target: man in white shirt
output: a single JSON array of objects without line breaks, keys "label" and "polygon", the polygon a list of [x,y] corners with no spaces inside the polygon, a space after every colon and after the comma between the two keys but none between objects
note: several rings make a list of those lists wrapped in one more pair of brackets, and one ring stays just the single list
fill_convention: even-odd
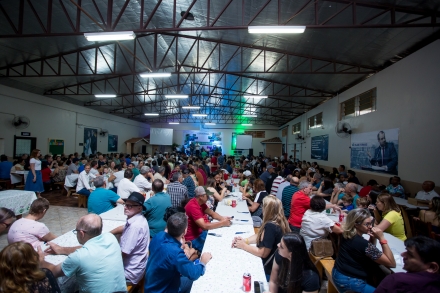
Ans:
[{"label": "man in white shirt", "polygon": [[90,173],[96,176],[99,176],[99,171],[98,169],[99,165],[97,161],[92,161],[91,164],[91,168]]},{"label": "man in white shirt", "polygon": [[146,179],[149,178],[150,178],[151,182],[154,181],[153,176],[154,175],[150,172],[150,168],[147,166],[143,166],[140,170],[140,174],[136,176],[133,182],[137,187],[143,191],[147,191],[151,190],[152,184]]},{"label": "man in white shirt", "polygon": [[284,182],[280,183],[276,192],[276,196],[281,202],[282,198],[283,189],[291,184],[290,182],[292,177],[292,175],[288,175],[286,178],[286,180]]},{"label": "man in white shirt", "polygon": [[165,184],[169,184],[169,180],[168,180],[164,177],[165,171],[165,167],[162,166],[158,168],[158,172],[155,173],[153,178],[155,179],[159,179]]},{"label": "man in white shirt", "polygon": [[425,200],[431,200],[435,197],[439,197],[439,194],[434,190],[435,186],[435,183],[432,181],[424,181],[422,185],[422,190],[417,193],[416,198],[416,199]]},{"label": "man in white shirt", "polygon": [[91,171],[91,166],[88,164],[86,164],[84,170],[80,173],[76,187],[76,193],[81,194],[87,196],[89,196],[92,191],[93,191],[90,185],[90,181],[96,177],[95,175],[91,174],[90,169]]},{"label": "man in white shirt", "polygon": [[133,192],[141,192],[141,190],[131,181],[133,176],[133,173],[131,169],[128,169],[124,171],[124,177],[119,183],[117,189],[117,194],[122,198],[120,199],[125,199],[129,197],[129,195]]}]

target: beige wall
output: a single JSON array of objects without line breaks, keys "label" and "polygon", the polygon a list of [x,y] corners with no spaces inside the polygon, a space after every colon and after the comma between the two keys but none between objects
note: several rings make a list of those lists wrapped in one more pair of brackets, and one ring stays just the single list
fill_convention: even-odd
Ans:
[{"label": "beige wall", "polygon": [[[265,156],[271,157],[271,158],[275,157],[279,157],[281,153],[282,149],[282,144],[271,143],[267,143],[266,145],[265,143]],[[258,153],[257,154],[258,156]]]}]

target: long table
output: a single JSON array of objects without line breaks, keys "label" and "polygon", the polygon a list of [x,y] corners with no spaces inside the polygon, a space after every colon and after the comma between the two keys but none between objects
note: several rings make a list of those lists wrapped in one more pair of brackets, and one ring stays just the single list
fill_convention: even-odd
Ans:
[{"label": "long table", "polygon": [[429,209],[429,207],[423,206],[419,206],[413,205],[408,203],[408,200],[402,198],[396,197],[394,197],[394,201],[399,205],[406,206],[408,210],[409,209]]},{"label": "long table", "polygon": [[[230,227],[226,227],[209,230],[222,236],[220,237],[208,235],[205,242],[203,252],[210,252],[213,257],[207,265],[205,274],[193,283],[191,293],[208,292],[223,292],[227,293],[242,292],[243,274],[247,272],[251,274],[252,282],[251,292],[254,292],[253,281],[262,281],[265,285],[265,292],[268,288],[265,276],[263,264],[261,258],[255,256],[245,251],[235,248],[231,248],[232,241],[235,236],[240,236],[244,238],[250,237],[254,234],[254,230],[250,214],[238,213],[236,211],[248,211],[246,201],[237,201],[237,206],[234,208],[219,201],[216,212],[223,216],[234,216],[234,219],[247,219],[249,222],[234,221]],[[242,234],[234,234],[237,232],[246,232]]]},{"label": "long table", "polygon": [[13,210],[16,215],[20,215],[28,212],[33,201],[37,199],[35,192],[31,191],[17,190],[8,190],[0,192],[0,207],[4,207]]}]

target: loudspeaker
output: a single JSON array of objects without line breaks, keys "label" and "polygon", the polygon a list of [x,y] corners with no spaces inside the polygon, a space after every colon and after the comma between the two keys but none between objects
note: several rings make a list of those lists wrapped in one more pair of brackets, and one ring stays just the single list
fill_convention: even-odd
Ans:
[{"label": "loudspeaker", "polygon": [[253,156],[253,149],[249,149],[249,156]]}]

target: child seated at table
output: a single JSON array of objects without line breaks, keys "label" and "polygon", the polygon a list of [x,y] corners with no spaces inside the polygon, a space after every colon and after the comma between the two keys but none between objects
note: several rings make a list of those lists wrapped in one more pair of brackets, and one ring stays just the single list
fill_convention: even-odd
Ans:
[{"label": "child seated at table", "polygon": [[368,209],[369,205],[370,205],[370,201],[366,198],[368,197],[359,197],[356,202],[357,206],[357,208]]},{"label": "child seated at table", "polygon": [[345,195],[342,198],[343,208],[342,206],[341,210],[346,211],[351,211],[353,208],[354,210],[353,199],[351,196]]}]

